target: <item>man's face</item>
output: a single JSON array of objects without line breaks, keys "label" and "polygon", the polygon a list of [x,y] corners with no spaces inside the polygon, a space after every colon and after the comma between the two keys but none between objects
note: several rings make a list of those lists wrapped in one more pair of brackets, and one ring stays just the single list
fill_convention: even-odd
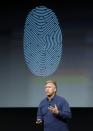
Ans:
[{"label": "man's face", "polygon": [[45,86],[45,93],[47,96],[51,96],[55,94],[56,90],[56,88],[54,84],[52,83],[47,83]]}]

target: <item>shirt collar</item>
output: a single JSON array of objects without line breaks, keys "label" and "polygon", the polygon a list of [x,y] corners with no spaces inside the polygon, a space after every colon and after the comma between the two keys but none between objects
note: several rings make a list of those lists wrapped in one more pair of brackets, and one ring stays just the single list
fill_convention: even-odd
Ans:
[{"label": "shirt collar", "polygon": [[[50,101],[53,101],[56,96],[55,94],[52,99],[51,97],[51,100]],[[46,98],[48,102],[49,101],[48,97]]]}]

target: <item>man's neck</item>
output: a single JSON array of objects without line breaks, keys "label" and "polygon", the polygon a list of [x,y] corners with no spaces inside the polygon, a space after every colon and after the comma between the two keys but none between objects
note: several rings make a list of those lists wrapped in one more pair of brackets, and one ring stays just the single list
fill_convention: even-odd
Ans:
[{"label": "man's neck", "polygon": [[51,95],[53,96],[48,96],[48,100],[51,101],[51,100],[56,94]]}]

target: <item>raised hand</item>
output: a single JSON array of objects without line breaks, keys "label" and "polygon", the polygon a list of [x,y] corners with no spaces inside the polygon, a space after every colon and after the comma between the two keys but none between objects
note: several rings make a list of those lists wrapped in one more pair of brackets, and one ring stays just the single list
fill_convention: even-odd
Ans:
[{"label": "raised hand", "polygon": [[49,106],[48,109],[49,111],[55,114],[58,114],[59,112],[59,110],[56,104],[55,104],[53,108],[53,106]]}]

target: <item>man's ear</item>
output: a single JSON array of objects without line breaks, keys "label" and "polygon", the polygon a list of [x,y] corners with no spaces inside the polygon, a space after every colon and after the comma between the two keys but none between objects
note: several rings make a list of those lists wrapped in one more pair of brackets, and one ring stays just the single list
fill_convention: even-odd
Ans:
[{"label": "man's ear", "polygon": [[56,92],[57,91],[56,86],[54,91]]}]

